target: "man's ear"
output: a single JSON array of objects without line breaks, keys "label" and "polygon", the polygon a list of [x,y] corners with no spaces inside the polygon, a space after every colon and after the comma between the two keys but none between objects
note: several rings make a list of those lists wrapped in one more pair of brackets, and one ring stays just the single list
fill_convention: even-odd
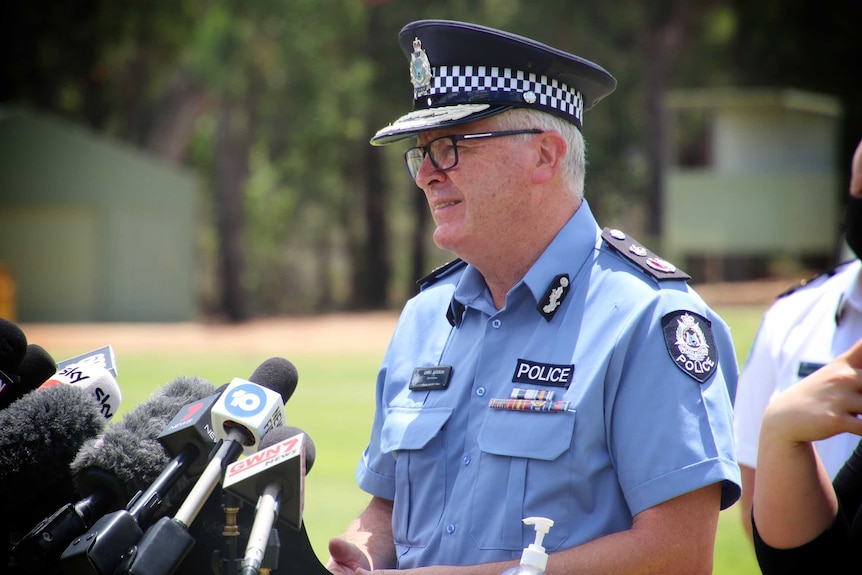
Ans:
[{"label": "man's ear", "polygon": [[537,135],[536,138],[537,152],[535,168],[533,174],[533,183],[543,183],[553,178],[559,172],[567,150],[567,144],[565,140],[558,132],[548,131]]}]

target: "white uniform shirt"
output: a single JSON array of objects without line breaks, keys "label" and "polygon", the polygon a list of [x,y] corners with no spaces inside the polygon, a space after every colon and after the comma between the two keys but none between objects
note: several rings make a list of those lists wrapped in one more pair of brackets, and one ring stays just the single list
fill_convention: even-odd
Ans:
[{"label": "white uniform shirt", "polygon": [[[832,275],[823,275],[776,301],[765,313],[750,353],[741,373],[735,404],[735,428],[738,463],[756,469],[757,451],[762,417],[767,405],[771,399],[852,346],[862,335],[862,279],[859,260],[837,267]],[[829,474],[833,478],[854,449],[860,438],[851,434],[842,434],[816,443],[815,447]]]}]

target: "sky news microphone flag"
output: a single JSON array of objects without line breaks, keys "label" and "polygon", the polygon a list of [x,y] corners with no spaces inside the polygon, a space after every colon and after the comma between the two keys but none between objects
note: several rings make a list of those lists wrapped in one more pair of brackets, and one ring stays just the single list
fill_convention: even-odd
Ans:
[{"label": "sky news microphone flag", "polygon": [[597,64],[525,37],[469,23],[440,20],[423,20],[408,24],[399,33],[399,44],[409,62],[410,79],[413,86],[413,111],[377,132],[370,142],[375,145],[384,145],[414,136],[418,133],[477,121],[517,107],[537,109],[563,118],[573,123],[580,129],[583,124],[583,113],[612,92],[617,82],[610,73]]}]

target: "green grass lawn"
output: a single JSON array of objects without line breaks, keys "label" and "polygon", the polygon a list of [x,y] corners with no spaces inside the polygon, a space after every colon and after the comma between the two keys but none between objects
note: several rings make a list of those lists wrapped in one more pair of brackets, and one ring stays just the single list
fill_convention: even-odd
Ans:
[{"label": "green grass lawn", "polygon": [[[316,449],[316,459],[306,482],[305,522],[313,547],[322,562],[327,558],[327,539],[338,534],[363,508],[369,497],[355,485],[354,472],[359,457],[366,443],[374,406],[373,393],[377,368],[384,350],[368,355],[324,355],[294,356],[287,348],[282,355],[295,363],[300,377],[296,391],[286,404],[287,423],[303,429],[313,439]],[[145,354],[118,354],[117,361],[123,398],[120,415],[146,399],[157,388],[180,375],[196,375],[220,386],[236,376],[247,378],[268,355],[253,358],[246,354],[189,354],[179,350],[171,353]],[[721,513],[716,549],[714,574],[719,575],[754,575],[759,573],[752,550],[741,527],[738,510],[735,506]],[[744,361],[760,320],[761,308],[737,308],[718,309],[733,331],[738,361]],[[88,350],[50,350],[57,357],[69,357]]]}]

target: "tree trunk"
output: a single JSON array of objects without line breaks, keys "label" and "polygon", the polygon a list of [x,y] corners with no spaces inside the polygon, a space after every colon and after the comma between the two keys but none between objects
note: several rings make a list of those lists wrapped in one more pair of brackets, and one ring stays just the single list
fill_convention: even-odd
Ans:
[{"label": "tree trunk", "polygon": [[248,142],[234,104],[223,99],[219,104],[219,110],[214,155],[214,177],[215,205],[217,212],[217,225],[219,241],[219,279],[222,310],[229,321],[238,322],[246,320],[248,316],[243,280],[245,265],[242,237],[244,220],[243,213],[243,187],[248,175]]}]

